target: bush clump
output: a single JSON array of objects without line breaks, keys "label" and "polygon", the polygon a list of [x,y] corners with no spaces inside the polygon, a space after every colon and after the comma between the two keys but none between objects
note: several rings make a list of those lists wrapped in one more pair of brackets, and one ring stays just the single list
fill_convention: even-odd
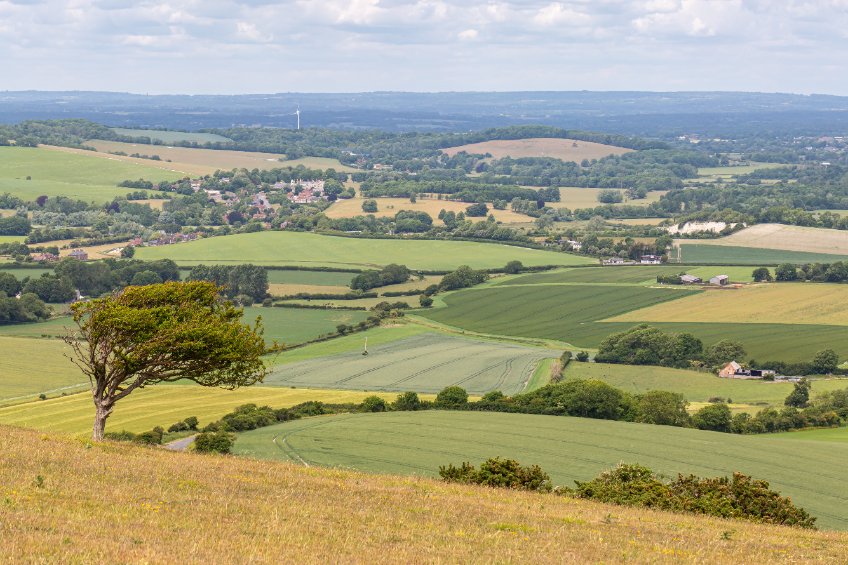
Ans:
[{"label": "bush clump", "polygon": [[468,484],[475,484],[492,487],[544,492],[550,492],[552,488],[550,477],[537,465],[523,466],[513,459],[502,459],[497,457],[488,459],[481,464],[479,470],[465,461],[458,468],[452,465],[440,466],[439,473],[444,481]]},{"label": "bush clump", "polygon": [[235,441],[235,435],[222,430],[212,432],[205,432],[198,434],[195,439],[194,446],[195,451],[207,453],[219,453],[226,454],[230,453]]}]

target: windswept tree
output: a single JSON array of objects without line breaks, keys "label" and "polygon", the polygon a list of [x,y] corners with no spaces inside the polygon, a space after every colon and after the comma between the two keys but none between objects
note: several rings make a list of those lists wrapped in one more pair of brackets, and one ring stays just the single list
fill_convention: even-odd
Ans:
[{"label": "windswept tree", "polygon": [[267,373],[261,357],[268,349],[262,336],[261,320],[257,319],[253,327],[241,323],[242,310],[219,296],[218,288],[211,282],[193,281],[128,287],[108,297],[74,304],[72,308],[73,318],[79,328],[64,338],[74,351],[73,362],[89,377],[95,408],[93,440],[103,440],[106,421],[113,411],[116,403],[138,389],[164,382],[190,380],[204,386],[216,386],[231,389],[261,382]]}]

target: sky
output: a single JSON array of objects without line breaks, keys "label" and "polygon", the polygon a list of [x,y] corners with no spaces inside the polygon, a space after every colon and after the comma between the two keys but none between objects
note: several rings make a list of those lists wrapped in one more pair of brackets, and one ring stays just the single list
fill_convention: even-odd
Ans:
[{"label": "sky", "polygon": [[848,0],[574,0],[570,1],[502,0],[0,0],[0,90],[100,90],[145,93],[228,94],[290,92],[595,90],[712,90],[848,94]]}]

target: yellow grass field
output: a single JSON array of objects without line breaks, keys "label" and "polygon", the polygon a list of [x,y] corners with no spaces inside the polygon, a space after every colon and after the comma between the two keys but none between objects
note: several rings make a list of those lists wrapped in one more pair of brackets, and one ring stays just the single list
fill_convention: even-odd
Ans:
[{"label": "yellow grass field", "polygon": [[848,254],[848,231],[777,224],[757,224],[739,231],[729,236],[717,239],[697,240],[698,245],[717,245],[786,250],[793,251],[830,254]]},{"label": "yellow grass field", "polygon": [[495,563],[771,563],[844,562],[848,533],[812,531],[606,505],[550,495],[445,483],[430,479],[367,474],[338,469],[321,469],[232,457],[168,452],[161,449],[109,442],[95,444],[66,437],[1,426],[0,444],[6,464],[0,463],[0,494],[3,538],[2,560],[9,563],[366,563]]},{"label": "yellow grass field", "polygon": [[[558,203],[551,203],[551,207],[561,208],[563,207],[571,209],[592,208],[603,205],[598,200],[598,196],[601,191],[606,189],[592,188],[570,187],[564,187],[560,189],[560,195],[561,201]],[[633,200],[625,200],[622,204],[634,206],[646,206],[659,200],[661,196],[669,191],[654,191],[648,193],[646,198]]]},{"label": "yellow grass field", "polygon": [[[442,225],[441,221],[436,218],[441,210],[452,211],[456,213],[464,212],[471,203],[425,198],[419,197],[415,203],[411,203],[408,198],[375,198],[379,210],[373,214],[377,217],[392,217],[402,210],[408,210],[425,212],[433,218],[435,224]],[[348,199],[340,199],[324,212],[328,218],[347,218],[366,214],[361,207],[364,199],[359,197]],[[494,214],[496,220],[505,223],[516,223],[532,221],[531,217],[508,210],[494,210],[491,203],[488,203],[490,213]]]},{"label": "yellow grass field", "polygon": [[[329,293],[333,294],[346,293],[352,290],[346,286],[326,286],[301,284],[273,283],[269,285],[269,293],[273,296],[283,296],[292,295],[300,293]],[[351,278],[355,275],[352,272]]]},{"label": "yellow grass field", "polygon": [[750,285],[736,289],[716,289],[692,295],[673,301],[630,312],[607,320],[625,322],[660,322],[749,323],[848,325],[848,286],[819,283],[773,283]]},{"label": "yellow grass field", "polygon": [[[113,414],[107,421],[107,432],[125,430],[135,432],[141,432],[159,425],[166,427],[189,416],[198,416],[201,426],[218,419],[238,406],[248,403],[254,403],[279,408],[289,407],[306,401],[313,400],[330,403],[361,402],[365,397],[377,394],[388,400],[394,400],[398,393],[381,393],[253,386],[231,391],[194,385],[161,385],[134,391],[131,395],[117,403]],[[90,393],[86,391],[77,394],[0,408],[0,423],[42,430],[80,435],[90,435],[94,411]]]},{"label": "yellow grass field", "polygon": [[599,159],[612,155],[620,155],[634,151],[633,150],[614,146],[578,140],[549,138],[529,138],[513,140],[495,140],[442,149],[443,152],[451,156],[463,151],[472,154],[490,154],[497,159],[507,157],[517,158],[528,157],[550,157],[568,161],[580,162],[584,159]]},{"label": "yellow grass field", "polygon": [[[354,171],[355,169],[343,166],[338,160],[322,158],[306,158],[288,161],[280,161],[285,155],[270,153],[204,149],[198,148],[172,147],[161,145],[134,144],[109,141],[93,140],[86,143],[95,148],[97,152],[55,147],[45,147],[56,150],[71,152],[80,152],[87,155],[138,163],[165,170],[179,172],[189,176],[197,176],[214,173],[218,169],[226,170],[236,168],[257,169],[268,169],[302,165],[315,168],[334,168],[338,171]],[[129,155],[136,153],[149,156],[158,155],[162,161],[113,155],[109,152],[123,152]]]}]

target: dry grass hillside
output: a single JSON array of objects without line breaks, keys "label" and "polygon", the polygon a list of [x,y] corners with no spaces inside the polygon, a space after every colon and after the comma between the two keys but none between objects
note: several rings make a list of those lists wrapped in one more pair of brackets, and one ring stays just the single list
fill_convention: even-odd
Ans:
[{"label": "dry grass hillside", "polygon": [[798,530],[608,506],[545,495],[444,484],[437,481],[312,468],[229,457],[193,455],[112,443],[92,444],[79,440],[0,426],[0,562],[122,563],[441,562],[630,562],[671,563],[690,562],[787,563],[844,561],[848,534]]}]

